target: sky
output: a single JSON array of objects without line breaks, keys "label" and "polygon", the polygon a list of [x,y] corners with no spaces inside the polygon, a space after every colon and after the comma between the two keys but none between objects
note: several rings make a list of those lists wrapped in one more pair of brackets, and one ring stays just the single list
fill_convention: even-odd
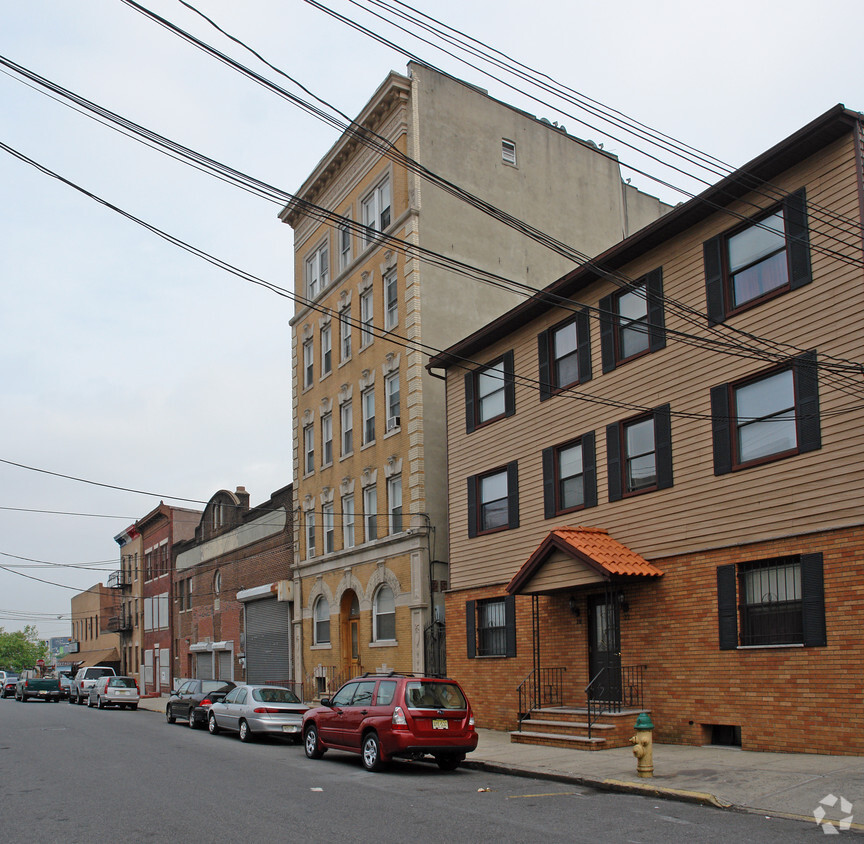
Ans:
[{"label": "sky", "polygon": [[[0,627],[13,631],[34,623],[44,637],[69,635],[70,597],[106,579],[120,559],[114,536],[160,502],[200,508],[217,490],[245,485],[254,505],[292,481],[290,331],[293,303],[180,249],[0,148],[0,524]],[[737,168],[836,104],[864,111],[860,42],[864,8],[860,0],[827,0],[816,8],[799,0],[728,0],[723,4],[633,0],[608,3],[415,0],[410,5],[596,101]],[[191,46],[120,0],[29,0],[0,4],[0,56],[170,139],[289,192],[297,189],[337,138],[339,132]],[[279,207],[139,144],[22,82],[20,76],[0,66],[0,142],[115,206],[236,267],[284,288],[293,288],[292,231],[278,220]],[[301,0],[197,0],[194,7],[308,89],[350,116],[356,115],[390,70],[405,73],[407,58]],[[492,96],[566,126],[570,134],[602,144],[626,165],[621,174],[643,190],[674,203],[688,198],[642,172],[692,192],[704,186],[639,154],[647,146],[542,91],[527,97],[528,84],[498,72],[498,81],[372,16],[375,0],[327,0],[322,4],[369,27],[434,66],[488,90]],[[142,5],[289,90],[301,92],[178,0],[142,0]]]}]

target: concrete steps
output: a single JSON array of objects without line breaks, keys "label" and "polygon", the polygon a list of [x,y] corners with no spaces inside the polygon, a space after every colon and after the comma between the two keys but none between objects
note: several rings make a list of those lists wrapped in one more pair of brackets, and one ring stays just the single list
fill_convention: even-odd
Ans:
[{"label": "concrete steps", "polygon": [[532,710],[528,719],[522,722],[522,729],[510,733],[512,743],[561,747],[575,749],[594,750],[628,746],[630,737],[634,734],[634,723],[639,714],[646,710],[630,709],[619,712],[602,712],[598,720],[591,726],[591,737],[588,736],[587,708],[561,706]]}]

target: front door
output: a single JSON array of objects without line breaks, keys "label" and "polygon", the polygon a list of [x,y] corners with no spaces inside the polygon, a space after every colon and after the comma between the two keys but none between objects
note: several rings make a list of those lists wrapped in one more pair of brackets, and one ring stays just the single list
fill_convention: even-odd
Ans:
[{"label": "front door", "polygon": [[345,680],[358,675],[361,671],[360,666],[359,601],[355,593],[349,591],[344,594],[341,602],[342,632],[342,647],[343,663],[342,667]]},{"label": "front door", "polygon": [[597,699],[610,702],[621,700],[621,664],[619,614],[617,601],[606,595],[590,596],[588,603],[589,619],[589,676],[592,682],[592,696]]}]

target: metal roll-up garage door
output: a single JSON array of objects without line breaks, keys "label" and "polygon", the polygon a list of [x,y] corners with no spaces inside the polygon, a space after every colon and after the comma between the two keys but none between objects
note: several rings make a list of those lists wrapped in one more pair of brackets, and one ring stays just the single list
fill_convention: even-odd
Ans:
[{"label": "metal roll-up garage door", "polygon": [[293,679],[291,656],[291,632],[290,601],[278,601],[276,597],[246,602],[246,631],[245,646],[247,683],[290,683]]}]

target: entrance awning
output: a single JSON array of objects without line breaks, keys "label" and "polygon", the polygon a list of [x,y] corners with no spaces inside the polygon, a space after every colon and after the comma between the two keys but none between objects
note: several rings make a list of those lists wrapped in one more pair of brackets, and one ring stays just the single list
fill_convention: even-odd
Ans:
[{"label": "entrance awning", "polygon": [[81,667],[90,667],[105,663],[119,663],[120,657],[116,648],[94,651],[84,651],[69,656],[75,658],[69,660],[75,662]]},{"label": "entrance awning", "polygon": [[551,531],[506,587],[508,594],[542,594],[605,582],[612,577],[660,577],[663,573],[657,567],[610,536],[605,529],[591,527],[561,527]]}]

